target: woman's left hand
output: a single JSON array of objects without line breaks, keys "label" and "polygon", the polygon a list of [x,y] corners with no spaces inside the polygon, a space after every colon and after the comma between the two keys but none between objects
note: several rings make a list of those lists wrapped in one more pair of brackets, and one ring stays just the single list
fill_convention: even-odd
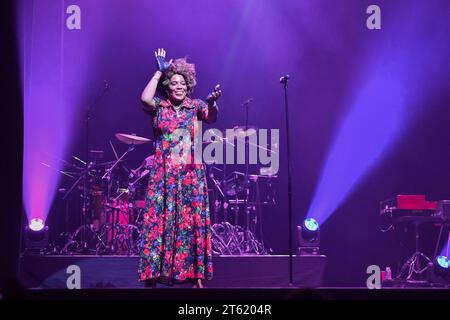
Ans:
[{"label": "woman's left hand", "polygon": [[217,84],[214,89],[214,91],[210,94],[208,95],[207,99],[208,103],[213,103],[219,99],[222,93],[221,91],[220,84]]}]

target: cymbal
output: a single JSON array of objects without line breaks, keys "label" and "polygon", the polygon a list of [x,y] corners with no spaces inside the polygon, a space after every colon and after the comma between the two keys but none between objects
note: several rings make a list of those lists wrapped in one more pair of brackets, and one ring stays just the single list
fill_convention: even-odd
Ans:
[{"label": "cymbal", "polygon": [[115,135],[118,140],[126,144],[133,144],[135,145],[147,143],[151,141],[152,140],[142,137],[138,136],[134,134],[130,134],[118,133]]}]

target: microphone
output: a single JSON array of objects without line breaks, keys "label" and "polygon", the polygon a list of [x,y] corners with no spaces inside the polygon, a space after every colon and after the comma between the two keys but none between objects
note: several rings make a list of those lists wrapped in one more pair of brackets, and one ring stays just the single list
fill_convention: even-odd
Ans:
[{"label": "microphone", "polygon": [[254,100],[255,99],[251,98],[247,100],[242,104],[242,106],[246,106],[254,101]]},{"label": "microphone", "polygon": [[280,78],[280,83],[285,83],[289,80],[290,76],[291,75],[287,74],[281,77]]}]

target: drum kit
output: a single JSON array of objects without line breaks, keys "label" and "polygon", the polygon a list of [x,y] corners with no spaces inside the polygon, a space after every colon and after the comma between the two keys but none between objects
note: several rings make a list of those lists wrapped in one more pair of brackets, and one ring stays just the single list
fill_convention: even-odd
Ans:
[{"label": "drum kit", "polygon": [[[88,162],[73,156],[77,164],[71,166],[75,180],[65,193],[63,199],[76,190],[80,192],[81,203],[80,226],[72,233],[65,233],[64,239],[58,247],[57,254],[134,255],[139,254],[139,241],[146,204],[145,200],[149,174],[153,164],[154,155],[147,157],[137,169],[129,169],[123,159],[139,145],[148,143],[152,140],[132,134],[116,133],[115,138],[129,147],[120,157],[110,142],[116,160],[107,162],[99,162],[103,152],[91,150],[90,155],[93,160]],[[206,170],[208,179],[211,209],[213,253],[224,255],[267,254],[271,251],[265,248],[262,225],[262,206],[275,206],[275,198],[273,184],[275,176],[248,174],[248,167],[244,173],[236,171],[227,174],[228,164],[207,164]]]},{"label": "drum kit", "polygon": [[138,253],[139,232],[145,207],[145,191],[154,155],[147,157],[137,169],[129,169],[123,159],[138,145],[148,143],[152,140],[132,134],[116,133],[116,139],[127,145],[128,149],[119,157],[116,152],[114,146],[110,143],[117,160],[106,162],[97,162],[98,158],[102,157],[102,152],[91,150],[90,155],[94,160],[88,163],[76,157],[72,157],[78,161],[77,174],[78,178],[65,193],[63,200],[74,190],[80,190],[82,202],[81,209],[81,225],[72,233],[68,235],[64,245],[60,249],[60,254],[95,254],[134,255]]}]

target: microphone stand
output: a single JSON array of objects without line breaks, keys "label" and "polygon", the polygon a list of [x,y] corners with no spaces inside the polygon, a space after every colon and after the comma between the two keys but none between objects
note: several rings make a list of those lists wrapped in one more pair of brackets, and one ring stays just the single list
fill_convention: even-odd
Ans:
[{"label": "microphone stand", "polygon": [[288,228],[289,250],[289,286],[293,286],[293,257],[292,225],[292,173],[290,159],[290,136],[288,110],[288,86],[289,74],[280,78],[280,82],[283,84],[284,90],[285,114],[287,145],[287,155],[288,177]]}]

